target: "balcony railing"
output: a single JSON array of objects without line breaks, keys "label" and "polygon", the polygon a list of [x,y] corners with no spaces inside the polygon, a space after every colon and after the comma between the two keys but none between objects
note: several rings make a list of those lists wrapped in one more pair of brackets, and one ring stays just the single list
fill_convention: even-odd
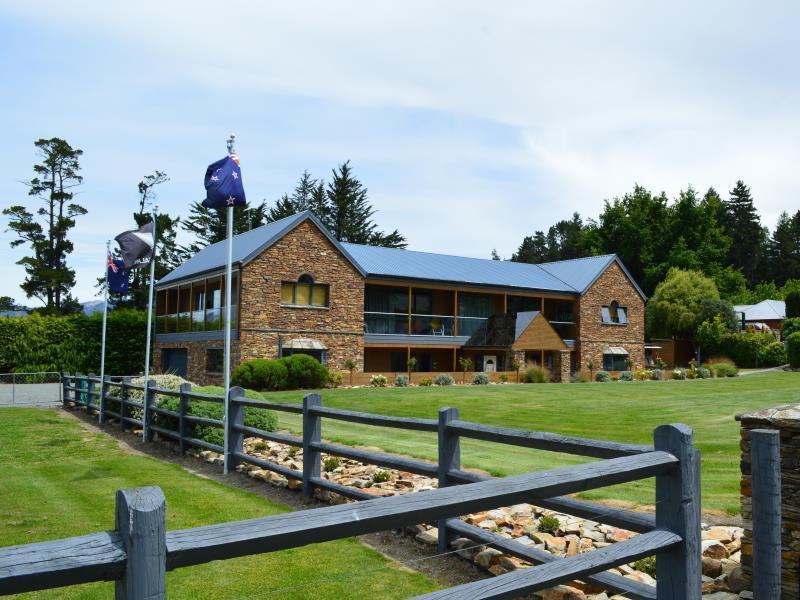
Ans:
[{"label": "balcony railing", "polygon": [[[209,331],[217,331],[224,328],[224,308],[210,308],[210,309],[156,316],[156,334],[198,332]],[[231,326],[234,330],[237,326],[238,305],[231,305],[232,319]]]},{"label": "balcony railing", "polygon": [[[451,315],[443,315],[401,314],[370,311],[364,313],[365,323],[365,333],[372,334],[429,336],[433,335],[448,336],[471,336],[488,319],[479,317],[455,317]],[[454,328],[458,320],[458,331]]]}]

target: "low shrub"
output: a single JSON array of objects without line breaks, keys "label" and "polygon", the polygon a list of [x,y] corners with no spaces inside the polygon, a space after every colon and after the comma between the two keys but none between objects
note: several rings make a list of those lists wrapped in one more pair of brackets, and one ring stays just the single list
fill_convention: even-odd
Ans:
[{"label": "low shrub", "polygon": [[267,443],[263,441],[258,441],[260,442],[256,442],[253,446],[253,450],[257,452],[263,452],[268,451],[269,447]]},{"label": "low shrub", "polygon": [[781,331],[781,335],[782,339],[786,340],[790,335],[796,332],[800,332],[800,317],[793,318],[788,318],[784,320],[782,326]]},{"label": "low shrub", "polygon": [[386,387],[388,381],[386,376],[382,374],[373,374],[370,379],[370,385],[373,387]]},{"label": "low shrub", "polygon": [[746,332],[742,333],[731,333],[724,335],[720,342],[720,349],[721,353],[729,357],[737,366],[748,368],[757,367],[756,363],[759,358],[761,350],[776,341],[775,336],[769,332]]},{"label": "low shrub", "polygon": [[675,380],[686,380],[687,377],[686,372],[684,369],[674,369],[671,374],[672,379]]},{"label": "low shrub", "polygon": [[606,371],[602,370],[597,372],[595,376],[595,380],[598,382],[610,382],[612,379],[610,373]]},{"label": "low shrub", "polygon": [[431,378],[427,377],[426,378],[422,378],[418,383],[419,386],[425,387],[429,387],[433,385],[433,381]]},{"label": "low shrub", "polygon": [[634,372],[634,376],[636,380],[643,381],[652,380],[652,371],[648,369],[640,369]]},{"label": "low shrub", "polygon": [[730,359],[724,358],[717,358],[711,360],[703,365],[705,367],[709,369],[714,377],[718,378],[723,377],[734,377],[738,375],[738,369],[734,363]]},{"label": "low shrub", "polygon": [[329,372],[328,387],[334,388],[338,388],[343,382],[343,374],[340,372]]},{"label": "low shrub", "polygon": [[619,380],[622,381],[632,381],[634,380],[634,376],[633,372],[629,371],[624,371],[620,373]]},{"label": "low shrub", "polygon": [[288,389],[317,389],[322,387],[329,381],[330,377],[328,369],[313,357],[303,354],[295,354],[279,359],[283,363],[288,371],[287,384]]},{"label": "low shrub", "polygon": [[769,367],[774,367],[784,365],[787,361],[786,349],[783,343],[778,341],[776,341],[764,347],[760,350],[759,357],[760,366]]},{"label": "low shrub", "polygon": [[590,375],[584,371],[577,371],[571,375],[570,379],[571,383],[587,383],[591,381]]},{"label": "low shrub", "polygon": [[437,375],[434,382],[437,386],[449,386],[455,383],[454,379],[449,374],[445,373],[440,373],[442,374]]},{"label": "low shrub", "polygon": [[789,363],[792,368],[800,368],[800,331],[793,333],[787,337],[786,341],[787,347],[786,345],[787,358]]},{"label": "low shrub", "polygon": [[653,369],[651,372],[651,379],[655,381],[662,381],[664,378],[664,371],[661,369]]},{"label": "low shrub", "polygon": [[509,380],[508,376],[504,373],[501,373],[498,377],[498,381],[501,383],[507,383]]},{"label": "low shrub", "polygon": [[233,371],[231,380],[234,385],[259,391],[266,390],[282,390],[287,388],[288,380],[288,369],[282,360],[254,359],[241,364]]},{"label": "low shrub", "polygon": [[707,368],[702,366],[697,369],[697,377],[701,379],[706,379],[711,378],[711,371]]},{"label": "low shrub", "polygon": [[540,517],[537,527],[538,531],[545,533],[553,534],[557,531],[560,526],[560,522],[559,519],[553,516],[545,516]]},{"label": "low shrub", "polygon": [[536,365],[528,366],[523,373],[522,380],[525,383],[547,383],[551,379],[549,370],[547,368]]},{"label": "low shrub", "polygon": [[395,377],[394,385],[397,387],[407,387],[409,384],[409,377],[405,374],[400,374]]},{"label": "low shrub", "polygon": [[341,461],[339,457],[334,456],[330,456],[325,459],[323,463],[323,468],[325,472],[331,472],[340,467],[341,465]]},{"label": "low shrub", "polygon": [[373,473],[371,479],[373,483],[380,483],[387,482],[391,480],[391,476],[389,472],[384,470],[378,470]]},{"label": "low shrub", "polygon": [[473,385],[487,385],[491,382],[488,374],[481,372],[476,373],[473,379]]}]

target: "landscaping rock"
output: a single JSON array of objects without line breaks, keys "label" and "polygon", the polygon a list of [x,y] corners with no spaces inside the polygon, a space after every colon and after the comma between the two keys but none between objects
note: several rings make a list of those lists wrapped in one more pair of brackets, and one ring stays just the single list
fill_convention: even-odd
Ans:
[{"label": "landscaping rock", "polygon": [[717,559],[727,558],[728,554],[727,550],[723,544],[718,541],[711,539],[713,540],[703,540],[701,544],[702,552],[702,556]]},{"label": "landscaping rock", "polygon": [[499,557],[503,555],[503,553],[493,548],[488,548],[476,554],[474,558],[474,562],[487,570],[493,563],[499,562]]},{"label": "landscaping rock", "polygon": [[434,527],[416,535],[414,538],[421,542],[430,545],[437,545],[438,541],[438,529]]}]

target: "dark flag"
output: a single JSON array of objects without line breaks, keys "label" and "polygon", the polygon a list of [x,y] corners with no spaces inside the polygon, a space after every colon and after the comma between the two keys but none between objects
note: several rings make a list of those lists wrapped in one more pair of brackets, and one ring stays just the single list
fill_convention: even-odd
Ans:
[{"label": "dark flag", "polygon": [[125,268],[123,260],[117,259],[113,259],[111,255],[108,255],[108,279],[109,291],[116,293],[127,293],[129,289],[129,283],[128,272]]},{"label": "dark flag", "polygon": [[223,208],[229,206],[244,206],[246,202],[238,156],[232,154],[208,166],[205,176],[204,183],[207,192],[207,196],[202,205],[209,208]]},{"label": "dark flag", "polygon": [[138,229],[124,232],[118,235],[115,239],[119,245],[124,265],[126,269],[134,269],[148,266],[153,256],[154,250],[154,223],[151,221]]}]

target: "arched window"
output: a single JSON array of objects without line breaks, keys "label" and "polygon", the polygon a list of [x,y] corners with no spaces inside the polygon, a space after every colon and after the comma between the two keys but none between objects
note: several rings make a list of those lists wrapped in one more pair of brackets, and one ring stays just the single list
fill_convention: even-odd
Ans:
[{"label": "arched window", "polygon": [[328,285],[315,283],[313,277],[308,274],[303,274],[298,278],[297,282],[290,282],[284,281],[281,285],[281,303],[285,305],[308,306],[324,307],[328,306]]},{"label": "arched window", "polygon": [[601,307],[601,318],[603,323],[608,324],[628,324],[627,315],[627,311],[625,307],[621,306],[618,301],[614,300],[608,305]]}]

